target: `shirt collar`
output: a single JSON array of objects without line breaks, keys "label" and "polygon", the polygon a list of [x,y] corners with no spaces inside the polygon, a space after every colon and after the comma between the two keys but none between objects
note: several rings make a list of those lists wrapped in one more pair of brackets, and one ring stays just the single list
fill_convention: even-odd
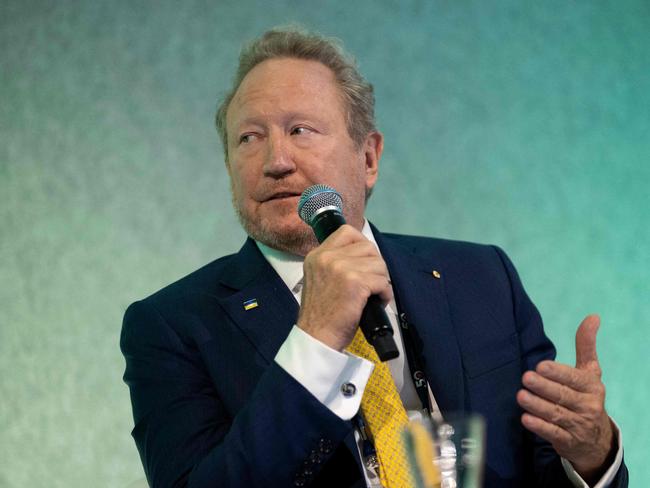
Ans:
[{"label": "shirt collar", "polygon": [[[254,241],[267,261],[273,268],[290,290],[294,290],[303,277],[303,257],[295,255],[274,249],[258,241]],[[379,252],[379,249],[369,224],[364,218],[364,225],[362,229],[362,233],[368,240],[374,244]]]}]

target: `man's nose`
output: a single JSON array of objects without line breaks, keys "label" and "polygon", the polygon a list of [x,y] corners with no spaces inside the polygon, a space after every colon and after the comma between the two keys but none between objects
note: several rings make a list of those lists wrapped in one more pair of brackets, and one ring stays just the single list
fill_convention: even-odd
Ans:
[{"label": "man's nose", "polygon": [[268,137],[267,153],[264,168],[264,175],[275,178],[279,178],[294,172],[296,168],[290,149],[282,136],[276,135]]}]

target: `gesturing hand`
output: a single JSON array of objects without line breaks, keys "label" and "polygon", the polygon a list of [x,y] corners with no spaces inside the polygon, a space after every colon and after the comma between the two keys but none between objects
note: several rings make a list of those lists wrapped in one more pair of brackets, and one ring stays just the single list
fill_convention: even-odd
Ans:
[{"label": "gesturing hand", "polygon": [[601,380],[601,371],[596,352],[596,336],[600,323],[598,315],[590,315],[583,320],[576,333],[576,368],[553,361],[541,361],[534,372],[530,370],[523,375],[524,388],[517,393],[517,401],[526,412],[522,416],[522,423],[526,428],[550,442],[558,454],[571,462],[574,468],[587,482],[596,481],[606,469],[605,464],[616,446],[611,422],[604,408],[605,388]]}]

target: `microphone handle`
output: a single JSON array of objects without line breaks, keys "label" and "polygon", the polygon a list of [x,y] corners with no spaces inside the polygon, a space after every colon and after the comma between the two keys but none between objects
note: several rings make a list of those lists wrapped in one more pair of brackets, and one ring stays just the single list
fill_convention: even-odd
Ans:
[{"label": "microphone handle", "polygon": [[[399,353],[393,335],[393,330],[380,299],[377,295],[371,295],[368,300],[361,315],[359,325],[368,343],[374,347],[379,358],[383,362],[398,357]],[[310,225],[313,229],[319,243],[321,243],[338,228],[346,223],[342,214],[337,210],[327,209],[315,215],[312,219]]]}]

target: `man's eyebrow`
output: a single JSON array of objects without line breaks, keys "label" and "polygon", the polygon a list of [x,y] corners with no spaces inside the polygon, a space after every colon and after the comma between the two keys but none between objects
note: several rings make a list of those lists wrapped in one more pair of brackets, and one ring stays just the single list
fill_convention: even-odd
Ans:
[{"label": "man's eyebrow", "polygon": [[[316,112],[294,111],[282,113],[279,118],[283,124],[286,124],[297,119],[304,119],[314,121],[323,122]],[[265,127],[268,123],[268,120],[259,115],[250,115],[236,122],[235,126],[238,131],[244,126],[249,125],[253,125]]]},{"label": "man's eyebrow", "polygon": [[258,126],[263,126],[265,125],[262,121],[260,117],[252,116],[251,117],[247,117],[235,122],[235,129],[240,131],[243,126],[255,125]]}]

